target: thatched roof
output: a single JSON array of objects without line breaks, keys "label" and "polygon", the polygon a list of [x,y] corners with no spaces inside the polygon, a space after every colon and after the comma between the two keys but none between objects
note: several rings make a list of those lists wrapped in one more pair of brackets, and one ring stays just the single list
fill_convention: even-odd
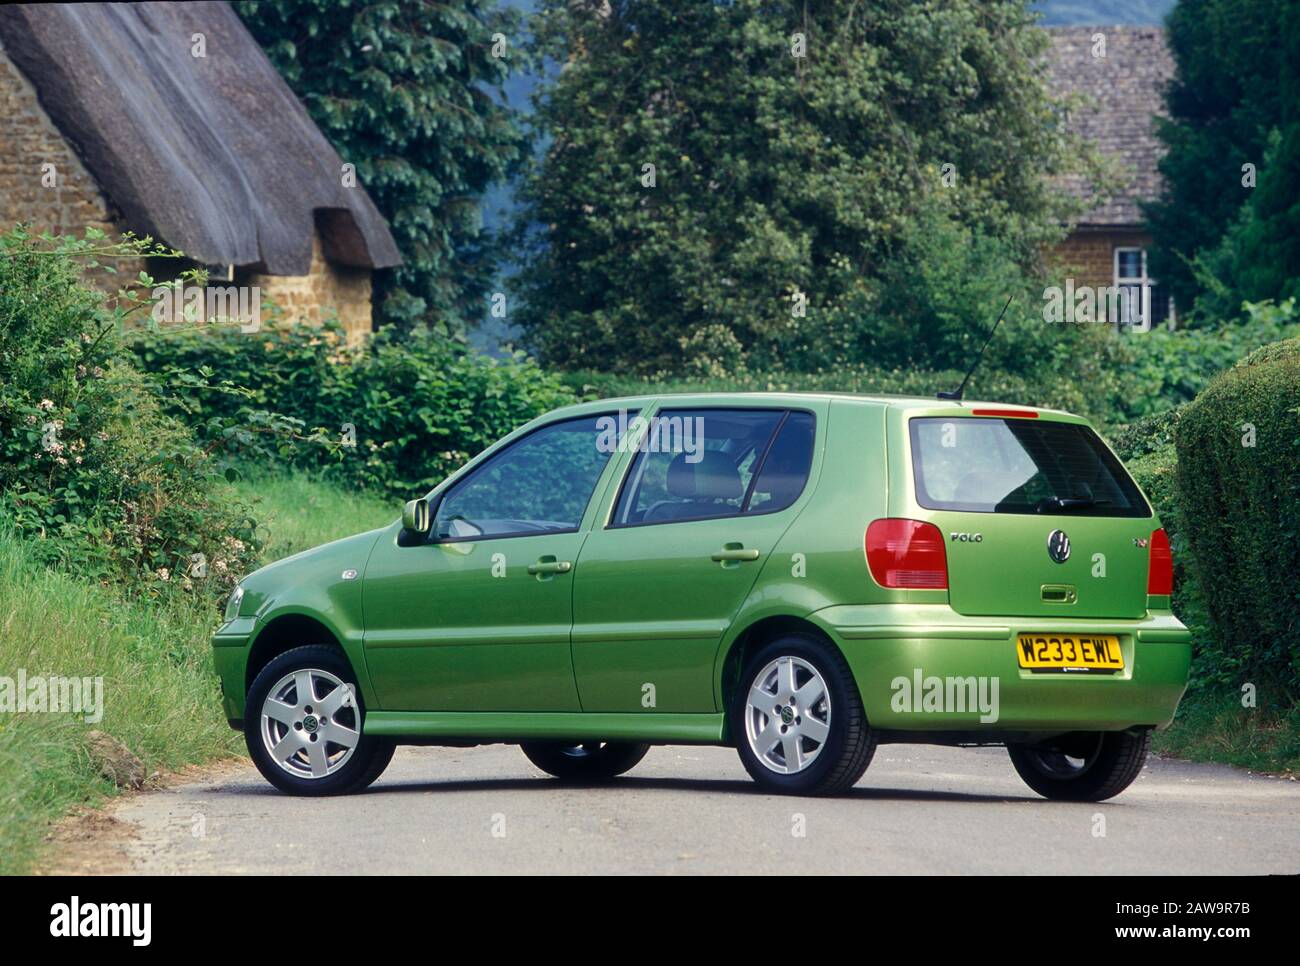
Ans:
[{"label": "thatched roof", "polygon": [[[319,225],[325,258],[351,267],[382,268],[402,261],[383,218],[361,187],[342,187],[341,160],[226,2],[197,3],[37,4],[0,7],[0,39],[9,57],[32,83],[45,110],[134,232],[149,233],[204,265],[249,265],[276,276],[308,274],[313,227]],[[193,34],[205,36],[206,57],[192,56]]]},{"label": "thatched roof", "polygon": [[[1156,198],[1162,183],[1156,166],[1164,150],[1154,131],[1155,117],[1166,114],[1162,96],[1175,71],[1162,28],[1145,26],[1047,27],[1052,44],[1046,53],[1049,83],[1057,95],[1081,95],[1087,106],[1070,113],[1069,128],[1118,163],[1126,183],[1113,198],[1097,198],[1093,189],[1080,178],[1067,179],[1062,187],[1078,198],[1098,204],[1078,221],[1083,226],[1139,226],[1143,221],[1138,203]],[[1093,57],[1094,34],[1105,35],[1105,58]]]}]

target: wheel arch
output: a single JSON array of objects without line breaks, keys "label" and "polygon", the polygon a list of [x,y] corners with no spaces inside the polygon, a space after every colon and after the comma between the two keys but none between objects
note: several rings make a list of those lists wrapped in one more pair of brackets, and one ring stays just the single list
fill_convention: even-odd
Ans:
[{"label": "wheel arch", "polygon": [[279,655],[300,646],[315,644],[333,647],[350,664],[359,681],[363,679],[339,637],[327,624],[308,614],[292,612],[281,614],[269,620],[258,633],[251,645],[245,667],[244,689],[246,693],[259,672]]},{"label": "wheel arch", "polygon": [[774,614],[755,619],[744,627],[735,635],[718,662],[717,695],[720,709],[728,723],[729,732],[730,707],[741,673],[751,655],[770,641],[787,634],[798,633],[817,638],[843,654],[843,649],[826,630],[808,618],[790,614]]}]

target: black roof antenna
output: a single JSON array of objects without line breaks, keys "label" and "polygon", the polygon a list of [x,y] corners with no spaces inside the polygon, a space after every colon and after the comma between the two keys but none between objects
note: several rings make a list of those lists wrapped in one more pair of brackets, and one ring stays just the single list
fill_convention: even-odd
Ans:
[{"label": "black roof antenna", "polygon": [[941,391],[936,394],[939,399],[956,401],[961,402],[968,382],[981,360],[985,350],[992,339],[1012,300],[1013,296],[1009,296],[1004,306],[974,362],[965,376],[957,390],[953,391]]}]

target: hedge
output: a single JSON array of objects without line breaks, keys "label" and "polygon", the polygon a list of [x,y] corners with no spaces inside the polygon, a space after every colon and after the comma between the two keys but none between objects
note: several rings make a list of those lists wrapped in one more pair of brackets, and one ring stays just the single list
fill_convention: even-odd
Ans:
[{"label": "hedge", "polygon": [[1178,491],[1183,510],[1182,518],[1222,670],[1235,682],[1276,683],[1293,695],[1300,686],[1300,512],[1300,339],[1293,339],[1258,350],[1221,375],[1183,412],[1175,434]]},{"label": "hedge", "polygon": [[[319,470],[338,483],[398,498],[409,498],[434,486],[464,462],[513,429],[547,411],[578,398],[556,378],[520,356],[500,360],[473,353],[460,344],[423,332],[378,335],[359,348],[345,349],[339,328],[273,324],[249,335],[231,327],[206,326],[179,332],[140,332],[131,341],[138,365],[167,387],[170,406],[200,434],[223,433],[242,415],[245,425],[241,463]],[[268,424],[282,431],[287,425],[296,439],[286,442],[285,432],[268,433],[269,446],[258,433]]]}]

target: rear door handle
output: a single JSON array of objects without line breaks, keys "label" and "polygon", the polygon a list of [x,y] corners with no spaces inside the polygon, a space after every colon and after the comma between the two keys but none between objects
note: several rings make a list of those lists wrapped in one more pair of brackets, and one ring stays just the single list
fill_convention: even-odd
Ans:
[{"label": "rear door handle", "polygon": [[572,569],[572,561],[560,561],[552,557],[543,557],[533,564],[528,566],[527,571],[530,575],[549,575],[567,573]]},{"label": "rear door handle", "polygon": [[760,552],[756,549],[745,549],[738,545],[729,545],[711,555],[711,561],[723,563],[730,562],[745,562],[759,560]]}]

